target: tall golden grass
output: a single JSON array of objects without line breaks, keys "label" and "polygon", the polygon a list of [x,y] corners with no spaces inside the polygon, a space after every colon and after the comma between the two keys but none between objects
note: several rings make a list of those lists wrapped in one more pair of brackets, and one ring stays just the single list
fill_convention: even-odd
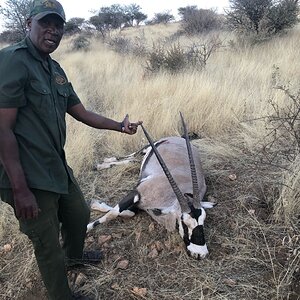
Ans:
[{"label": "tall golden grass", "polygon": [[[299,39],[299,28],[295,28],[287,34],[254,46],[232,47],[233,33],[218,33],[223,45],[211,56],[206,67],[202,72],[188,71],[173,75],[163,72],[150,76],[145,76],[146,58],[118,54],[100,40],[93,39],[89,51],[71,51],[72,38],[65,39],[53,56],[61,64],[86,108],[120,121],[128,113],[132,121],[142,120],[154,139],[170,135],[180,135],[179,110],[184,114],[189,129],[203,138],[195,142],[201,153],[208,182],[209,192],[220,204],[221,209],[208,213],[208,244],[212,249],[212,258],[199,264],[186,257],[172,234],[168,239],[165,232],[159,229],[154,233],[148,233],[149,220],[144,216],[130,222],[104,226],[94,233],[94,239],[98,234],[117,233],[126,239],[122,242],[118,240],[114,243],[120,257],[122,252],[131,259],[132,267],[123,274],[114,270],[115,260],[107,259],[99,270],[92,269],[90,276],[93,280],[82,287],[105,299],[139,299],[131,292],[136,283],[148,288],[148,299],[298,299],[295,281],[299,273],[300,254],[299,205],[299,158],[291,164],[285,161],[279,161],[285,169],[264,162],[264,149],[269,137],[264,117],[269,116],[274,112],[269,100],[275,101],[280,107],[285,105],[286,97],[282,92],[273,88],[272,76],[275,67],[279,69],[281,80],[297,90],[300,82]],[[129,136],[115,132],[95,130],[68,118],[68,134],[66,150],[69,163],[74,170],[87,197],[109,197],[116,201],[133,186],[137,176],[138,166],[109,171],[100,175],[92,172],[93,166],[108,155],[121,156],[138,150],[147,143],[141,131],[134,136]],[[0,255],[0,268],[4,284],[0,291],[0,299],[26,299],[20,296],[20,287],[32,288],[18,275],[18,284],[11,279],[13,273],[23,274],[36,267],[28,257],[32,254],[28,249],[26,258],[16,258],[23,265],[20,269],[13,262],[11,271],[9,265],[19,252],[15,250],[11,253]],[[178,30],[178,24],[153,26],[122,31],[120,34],[128,39],[143,35],[149,48],[153,42],[164,42]],[[23,236],[17,234],[17,223],[12,220],[14,214],[1,203],[0,227],[1,247],[6,243],[24,244]],[[154,238],[176,246],[176,250],[167,250],[154,262],[147,259],[147,251]],[[179,41],[183,47],[208,36],[195,38],[180,37]],[[8,297],[5,293],[14,289],[19,292],[14,296]],[[227,178],[232,174],[237,175],[237,180],[231,181]]]}]

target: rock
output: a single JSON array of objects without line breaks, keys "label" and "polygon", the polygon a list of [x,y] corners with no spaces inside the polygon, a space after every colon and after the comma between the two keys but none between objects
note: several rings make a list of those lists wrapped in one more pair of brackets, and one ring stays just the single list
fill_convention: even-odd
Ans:
[{"label": "rock", "polygon": [[157,249],[158,252],[161,252],[163,249],[163,245],[160,241],[156,241],[154,244],[156,249]]},{"label": "rock", "polygon": [[6,253],[12,251],[12,245],[10,244],[5,244],[3,247],[3,251]]},{"label": "rock", "polygon": [[132,289],[132,293],[136,295],[141,297],[145,297],[147,294],[147,289],[145,288],[141,288],[135,287]]},{"label": "rock", "polygon": [[231,181],[235,181],[237,179],[237,175],[235,174],[230,174],[228,177]]},{"label": "rock", "polygon": [[115,290],[120,290],[120,287],[118,283],[113,283],[111,286],[112,289]]},{"label": "rock", "polygon": [[155,229],[155,222],[154,224],[153,222],[149,225],[148,230],[150,233],[154,231]]},{"label": "rock", "polygon": [[113,232],[112,237],[116,239],[121,239],[123,235],[121,234],[123,233],[114,233]]},{"label": "rock", "polygon": [[122,260],[118,262],[116,268],[119,269],[120,269],[124,270],[128,268],[129,262],[128,260]]},{"label": "rock", "polygon": [[148,255],[149,258],[153,258],[152,259],[157,257],[158,256],[158,252],[156,248],[153,248]]},{"label": "rock", "polygon": [[100,235],[98,238],[98,243],[100,246],[110,241],[111,241],[112,237],[111,235]]},{"label": "rock", "polygon": [[165,247],[169,250],[171,249],[172,244],[170,240],[164,242]]},{"label": "rock", "polygon": [[237,285],[237,281],[233,279],[229,278],[226,278],[223,280],[224,284],[225,284],[229,286],[236,286]]},{"label": "rock", "polygon": [[79,273],[76,278],[75,281],[75,285],[78,286],[83,286],[84,284],[87,280],[87,275],[86,277],[83,273]]}]

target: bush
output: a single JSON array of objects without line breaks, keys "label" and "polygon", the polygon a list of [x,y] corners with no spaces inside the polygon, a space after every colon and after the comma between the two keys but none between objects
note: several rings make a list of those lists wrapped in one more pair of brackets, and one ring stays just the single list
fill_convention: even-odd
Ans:
[{"label": "bush", "polygon": [[226,17],[228,26],[240,34],[244,35],[255,34],[262,39],[263,36],[268,37],[283,31],[284,30],[293,26],[298,23],[298,19],[299,9],[298,0],[277,0],[279,1],[271,0],[230,0],[231,5],[229,11],[226,12]]},{"label": "bush", "polygon": [[132,54],[139,57],[145,56],[147,52],[146,45],[146,41],[143,31],[141,35],[142,36],[138,36],[133,39],[126,38],[122,36],[113,37],[111,38],[107,38],[106,41],[109,46],[113,48],[113,50],[119,53],[124,54]]},{"label": "bush", "polygon": [[162,12],[160,13],[155,13],[155,14],[152,20],[146,22],[147,25],[160,24],[162,23],[165,24],[169,23],[175,19],[173,15],[168,12]]},{"label": "bush", "polygon": [[191,69],[200,71],[204,69],[206,65],[208,60],[214,52],[221,47],[221,41],[216,37],[211,38],[211,39],[197,43],[195,43],[190,46],[183,49],[179,43],[170,46],[172,47],[166,48],[160,44],[154,44],[151,52],[149,53],[147,62],[146,71],[149,73],[156,73],[160,71],[165,71],[169,72],[173,74],[187,69]]},{"label": "bush", "polygon": [[18,31],[13,31],[5,30],[7,31],[3,31],[0,35],[0,42],[2,43],[6,43],[10,44],[15,43],[21,41],[24,37],[24,35]]},{"label": "bush", "polygon": [[220,29],[221,27],[221,20],[216,12],[212,10],[206,9],[186,9],[182,14],[182,30],[186,33],[190,35],[195,34],[205,33],[216,29]]},{"label": "bush", "polygon": [[276,68],[273,75],[274,88],[285,95],[285,101],[283,105],[280,105],[271,98],[269,102],[272,109],[273,113],[266,117],[266,128],[268,128],[269,143],[265,145],[265,148],[273,155],[269,157],[269,161],[272,161],[278,158],[282,158],[282,160],[292,162],[300,153],[300,89],[296,91],[292,91],[291,85],[280,83],[279,69]]},{"label": "bush", "polygon": [[85,36],[81,35],[77,36],[72,42],[72,50],[79,51],[77,50],[82,50],[87,51],[89,48],[90,44],[90,40],[88,40]]}]

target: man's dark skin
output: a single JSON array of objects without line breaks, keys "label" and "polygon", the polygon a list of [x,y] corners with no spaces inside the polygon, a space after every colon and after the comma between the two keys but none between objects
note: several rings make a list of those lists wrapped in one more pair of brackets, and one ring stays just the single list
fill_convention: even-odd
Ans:
[{"label": "man's dark skin", "polygon": [[[10,181],[13,193],[16,213],[17,218],[21,218],[27,220],[38,217],[39,209],[35,197],[28,186],[26,180],[25,175],[19,157],[18,143],[13,131],[17,118],[18,112],[18,108],[0,108],[0,158]],[[43,59],[47,58],[49,54],[56,50],[59,45],[63,35],[64,27],[64,22],[57,14],[50,14],[39,20],[31,18],[26,22],[29,29],[29,37]],[[80,103],[69,108],[67,112],[77,120],[89,126],[99,129],[107,129],[121,132],[121,123],[84,109],[86,108]],[[138,126],[143,122],[130,123],[127,114],[123,122],[124,129],[123,132],[129,134],[135,134]]]}]

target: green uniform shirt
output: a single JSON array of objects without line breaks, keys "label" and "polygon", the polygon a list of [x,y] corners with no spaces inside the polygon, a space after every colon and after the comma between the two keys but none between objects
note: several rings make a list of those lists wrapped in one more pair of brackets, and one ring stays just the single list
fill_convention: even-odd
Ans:
[{"label": "green uniform shirt", "polygon": [[[19,147],[19,152],[21,164],[24,170],[27,181],[28,187],[61,193],[68,193],[68,178],[73,179],[72,171],[67,165],[65,158],[64,148],[66,136],[66,130],[65,115],[68,108],[79,103],[79,99],[59,64],[50,58],[43,60],[28,37],[21,42],[15,45],[0,50],[0,108],[18,108],[17,118],[14,131]],[[10,182],[0,162],[0,188],[10,188]]]}]

